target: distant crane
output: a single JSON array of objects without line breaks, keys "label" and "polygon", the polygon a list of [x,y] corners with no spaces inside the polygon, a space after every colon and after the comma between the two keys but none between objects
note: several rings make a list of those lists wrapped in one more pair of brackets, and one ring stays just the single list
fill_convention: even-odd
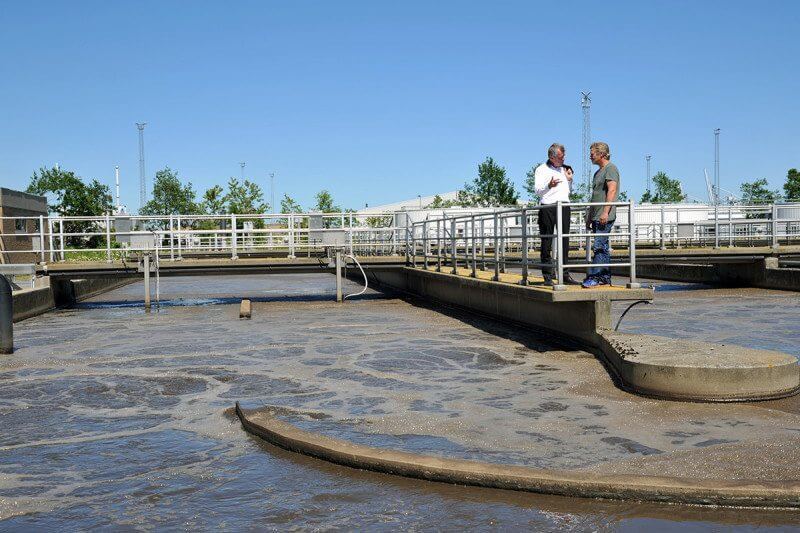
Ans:
[{"label": "distant crane", "polygon": [[583,115],[582,148],[583,152],[581,157],[582,161],[582,176],[583,180],[586,185],[586,192],[589,196],[592,189],[590,180],[591,170],[591,162],[589,156],[589,151],[591,143],[590,110],[591,103],[590,92],[581,92],[581,104]]},{"label": "distant crane", "polygon": [[139,167],[140,189],[140,202],[139,206],[140,210],[143,208],[147,201],[147,194],[145,172],[144,145],[144,140],[143,133],[146,123],[135,123],[139,131]]}]

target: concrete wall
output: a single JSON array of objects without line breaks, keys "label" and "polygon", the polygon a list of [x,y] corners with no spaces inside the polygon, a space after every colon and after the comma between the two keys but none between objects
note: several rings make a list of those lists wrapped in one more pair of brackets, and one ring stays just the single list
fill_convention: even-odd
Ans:
[{"label": "concrete wall", "polygon": [[778,268],[778,259],[769,257],[761,261],[741,264],[733,263],[710,264],[712,265],[679,263],[641,264],[637,266],[637,276],[644,278],[649,278],[672,281],[703,283],[728,286],[747,287],[755,287],[769,289],[800,291],[800,269]]},{"label": "concrete wall", "polygon": [[[600,347],[597,330],[611,327],[610,302],[606,300],[557,302],[550,301],[538,291],[522,286],[488,281],[417,269],[403,268],[384,269],[369,268],[369,283],[405,292],[441,303],[458,307],[488,316],[546,329],[560,336],[578,339],[591,346]],[[361,275],[348,268],[348,276],[355,280]]]},{"label": "concrete wall", "polygon": [[75,303],[109,291],[136,281],[137,279],[99,278],[95,279],[67,280],[56,281],[41,287],[13,292],[13,322],[18,322],[25,319],[42,314],[57,307],[67,307]]},{"label": "concrete wall", "polygon": [[[24,229],[17,229],[15,220],[0,218],[0,263],[34,263],[40,261],[40,254],[33,252],[8,253],[15,250],[32,250],[34,238],[30,236],[15,236],[16,233],[38,233],[38,220],[24,220]],[[5,188],[0,188],[0,217],[36,217],[48,215],[47,202],[45,197],[30,194]],[[47,227],[45,227],[45,247],[48,245]]]}]

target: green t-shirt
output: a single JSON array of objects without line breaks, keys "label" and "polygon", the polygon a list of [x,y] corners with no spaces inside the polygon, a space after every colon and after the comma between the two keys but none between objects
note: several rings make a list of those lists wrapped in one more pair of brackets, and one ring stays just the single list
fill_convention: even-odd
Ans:
[{"label": "green t-shirt", "polygon": [[[619,193],[620,174],[615,164],[609,162],[603,168],[598,170],[594,175],[591,202],[606,202],[606,195],[608,188],[607,182],[612,181],[617,182],[617,197]],[[592,206],[590,214],[591,221],[598,221],[605,206]],[[616,218],[616,207],[612,207],[607,220],[614,221]]]}]

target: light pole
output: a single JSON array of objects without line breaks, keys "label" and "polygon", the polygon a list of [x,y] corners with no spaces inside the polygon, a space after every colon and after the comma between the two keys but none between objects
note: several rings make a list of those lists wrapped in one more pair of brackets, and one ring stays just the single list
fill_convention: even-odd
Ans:
[{"label": "light pole", "polygon": [[246,165],[246,163],[244,162],[240,162],[241,174],[241,178],[243,182],[244,180],[244,169]]},{"label": "light pole", "polygon": [[651,155],[646,155],[646,164],[647,186],[647,191],[650,192],[651,190]]},{"label": "light pole", "polygon": [[273,212],[276,212],[275,202],[274,189],[274,171],[269,174],[270,178],[270,192],[271,202],[270,207]]}]

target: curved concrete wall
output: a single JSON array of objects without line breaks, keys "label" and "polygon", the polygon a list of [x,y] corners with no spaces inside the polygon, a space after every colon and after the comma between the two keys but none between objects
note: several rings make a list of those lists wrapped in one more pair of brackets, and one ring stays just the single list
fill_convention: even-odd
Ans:
[{"label": "curved concrete wall", "polygon": [[235,409],[245,430],[281,448],[345,466],[389,474],[440,482],[567,496],[706,505],[800,508],[800,481],[786,481],[768,483],[746,480],[701,480],[665,477],[610,475],[531,468],[427,456],[355,444],[306,431],[279,420],[263,409],[255,412],[243,411],[237,401]]}]

